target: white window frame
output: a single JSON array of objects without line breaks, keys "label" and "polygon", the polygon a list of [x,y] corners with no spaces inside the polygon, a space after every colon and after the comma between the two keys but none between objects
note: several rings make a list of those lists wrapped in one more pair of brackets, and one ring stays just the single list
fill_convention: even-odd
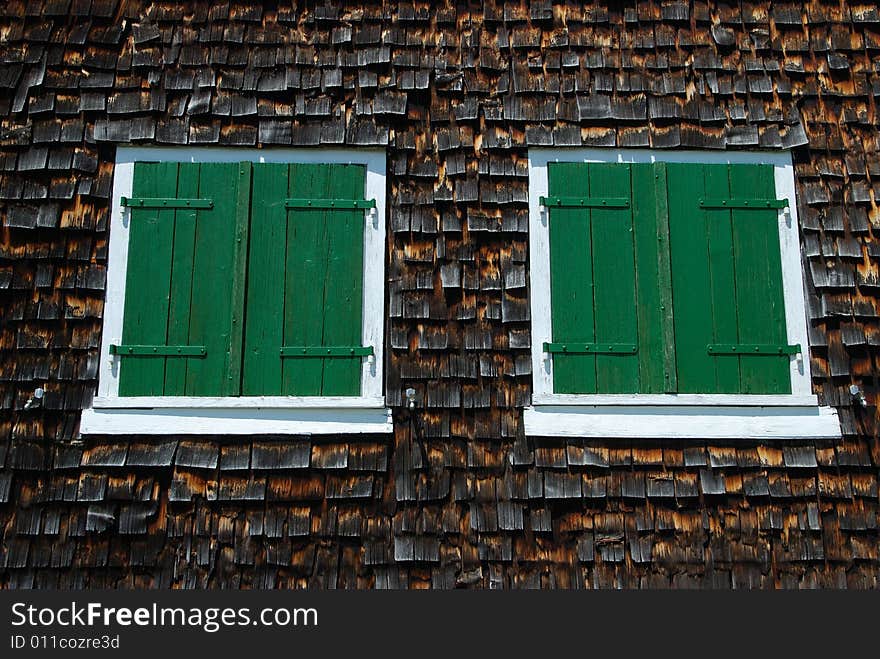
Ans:
[{"label": "white window frame", "polygon": [[[98,391],[91,408],[83,411],[80,434],[293,434],[392,433],[391,412],[385,406],[383,390],[384,338],[384,259],[386,223],[386,153],[379,149],[246,149],[232,148],[118,147],[113,182],[105,311],[103,322]],[[358,164],[366,165],[366,199],[375,199],[376,207],[365,212],[364,251],[362,345],[372,346],[374,355],[363,359],[360,396],[246,396],[224,397],[154,396],[118,397],[120,359],[109,352],[109,345],[120,342],[122,333],[129,237],[130,209],[121,206],[121,198],[132,195],[134,163],[142,162],[225,163],[233,162],[280,163]]]},{"label": "white window frame", "polygon": [[[811,386],[807,326],[793,164],[789,151],[759,152],[665,151],[642,149],[550,148],[529,150],[529,217],[533,387],[532,406],[525,409],[524,420],[526,435],[583,437],[741,439],[835,438],[842,436],[836,410],[820,406]],[[552,341],[549,227],[547,209],[539,204],[539,197],[548,195],[548,164],[553,162],[624,163],[765,164],[773,166],[777,198],[789,199],[789,207],[780,210],[778,219],[787,338],[790,344],[800,344],[804,353],[790,356],[791,395],[672,394],[556,394],[553,388],[553,361],[551,355],[542,351],[543,343]]]}]

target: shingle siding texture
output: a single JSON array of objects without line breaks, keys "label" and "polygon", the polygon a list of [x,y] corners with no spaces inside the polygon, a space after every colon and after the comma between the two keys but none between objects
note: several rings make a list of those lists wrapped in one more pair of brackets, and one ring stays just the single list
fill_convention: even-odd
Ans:
[{"label": "shingle siding texture", "polygon": [[[187,3],[104,0],[8,0],[0,9],[0,587],[110,587],[531,588],[546,587],[877,588],[880,584],[876,359],[880,359],[877,183],[880,179],[880,68],[880,13],[873,3],[828,2],[446,3]],[[382,147],[388,152],[387,402],[395,411],[395,435],[375,438],[94,438],[76,442],[80,410],[90,404],[97,379],[114,146],[121,143],[176,145]],[[562,441],[523,437],[522,412],[531,395],[527,249],[528,148],[568,146],[794,150],[807,285],[812,367],[819,398],[839,409],[845,437],[833,443]],[[35,386],[47,389],[43,409],[23,409]],[[418,407],[412,414],[403,407],[405,388],[416,388]],[[851,384],[861,386],[868,406],[852,405]]]}]

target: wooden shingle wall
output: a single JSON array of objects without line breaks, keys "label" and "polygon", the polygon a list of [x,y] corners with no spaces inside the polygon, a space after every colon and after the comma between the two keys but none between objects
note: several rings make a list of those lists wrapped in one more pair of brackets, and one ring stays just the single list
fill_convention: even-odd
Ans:
[{"label": "wooden shingle wall", "polygon": [[[700,587],[875,588],[880,586],[878,396],[880,225],[880,10],[870,2],[658,1],[583,3],[324,3],[103,0],[5,0],[0,9],[0,586],[12,587]],[[388,152],[387,401],[395,410],[395,434],[389,438],[97,438],[76,442],[79,411],[90,403],[97,376],[114,146],[118,144],[384,147]],[[793,149],[796,168],[816,392],[840,411],[845,438],[837,443],[554,441],[523,437],[522,412],[531,394],[527,251],[527,149],[547,145],[711,149]],[[47,389],[42,409],[24,409],[36,385]],[[418,407],[412,413],[403,407],[405,388],[416,388]],[[853,403],[853,383],[864,393],[866,406]]]}]

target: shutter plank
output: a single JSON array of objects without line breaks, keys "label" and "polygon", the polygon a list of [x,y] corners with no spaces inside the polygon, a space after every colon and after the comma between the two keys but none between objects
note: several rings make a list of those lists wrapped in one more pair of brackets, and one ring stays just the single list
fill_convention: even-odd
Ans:
[{"label": "shutter plank", "polygon": [[698,208],[698,199],[704,180],[703,165],[675,163],[667,163],[667,176],[674,311],[678,389],[679,393],[714,393],[717,387],[715,358],[708,355],[706,348],[712,336],[711,297],[711,276],[707,243],[706,215]]},{"label": "shutter plank", "polygon": [[[549,217],[551,282],[551,321],[554,341],[566,341],[592,343],[596,340],[595,334],[590,210],[575,208],[546,209]],[[596,355],[553,355],[554,392],[559,393],[596,393]],[[580,163],[552,163],[548,165],[549,193],[558,196],[590,196],[588,165]]]},{"label": "shutter plank", "polygon": [[674,324],[674,303],[672,285],[669,218],[666,163],[656,163],[654,167],[655,175],[655,186],[654,191],[656,219],[658,232],[657,249],[661,321],[663,348],[663,369],[664,385],[662,391],[669,393],[678,392],[678,387]]},{"label": "shutter plank", "polygon": [[[707,225],[711,278],[710,300],[709,310],[712,316],[714,343],[737,343],[737,309],[731,211],[723,209],[703,211]],[[741,389],[739,358],[735,356],[715,356],[716,385],[713,391],[719,393],[738,393]],[[702,181],[706,197],[726,198],[730,196],[727,165],[704,165]]]},{"label": "shutter plank", "polygon": [[212,396],[235,395],[238,391],[238,382],[229,380],[229,368],[232,309],[232,280],[236,277],[234,261],[236,226],[236,207],[239,184],[239,167],[237,163],[203,163],[200,167],[199,193],[201,197],[213,198],[214,209],[197,211],[190,326],[190,344],[203,345],[207,348],[207,358],[189,361],[186,376],[186,394],[192,396]]},{"label": "shutter plank", "polygon": [[[193,264],[195,245],[196,209],[174,210],[172,263],[167,338],[167,345],[188,345],[191,308],[192,302]],[[167,359],[165,366],[165,379],[164,394],[170,396],[186,395],[186,374],[190,359]],[[183,163],[178,166],[177,196],[183,198],[195,198],[198,194],[200,164]]]},{"label": "shutter plank", "polygon": [[[328,268],[325,289],[323,339],[321,345],[345,345],[360,346],[362,342],[363,256],[363,236],[365,217],[363,209],[350,211],[336,210],[326,214],[326,244]],[[360,394],[361,357],[323,359],[322,395],[356,395]],[[344,198],[359,199],[364,197],[365,169],[362,165],[332,165],[328,167],[330,173],[329,194],[331,198]]]},{"label": "shutter plank", "polygon": [[285,301],[285,257],[287,249],[287,235],[288,213],[284,203],[289,185],[288,177],[290,166],[286,164],[256,164],[253,168],[252,220],[250,230],[250,256],[248,270],[247,305],[242,395],[281,395],[282,365],[278,350],[282,347]]},{"label": "shutter plank", "polygon": [[[126,295],[124,310],[122,342],[129,344],[166,344],[167,332],[174,221],[174,210],[132,208],[130,212],[129,253],[126,275]],[[127,357],[120,366],[119,396],[164,395],[165,357]],[[133,176],[133,194],[146,197],[177,196],[177,163],[136,163]]]},{"label": "shutter plank", "polygon": [[[591,214],[596,341],[610,343],[635,344],[638,340],[632,212],[631,208],[592,208]],[[639,355],[625,354],[617,355],[601,354],[596,357],[597,392],[602,393],[636,393],[639,389]],[[629,164],[594,163],[589,165],[590,188],[594,196],[602,195],[617,198],[628,197],[632,194]]]},{"label": "shutter plank", "polygon": [[251,207],[252,162],[239,162],[237,170],[237,184],[232,246],[231,291],[230,299],[231,309],[230,343],[226,383],[226,395],[240,395],[241,386],[245,317],[245,302],[247,255]]},{"label": "shutter plank", "polygon": [[[317,346],[322,345],[325,292],[328,270],[326,246],[327,242],[326,224],[330,211],[290,209],[287,218],[287,232],[283,345]],[[284,359],[282,365],[282,394],[287,395],[320,395],[322,389],[323,359]],[[290,166],[288,197],[293,198],[329,198],[329,170],[325,165],[295,164]]]},{"label": "shutter plank", "polygon": [[[737,315],[740,343],[757,344],[787,344],[782,287],[781,258],[778,230],[778,210],[732,210],[734,251],[737,276],[736,283]],[[742,393],[790,393],[789,356],[753,356],[736,358],[740,361]],[[730,165],[731,198],[775,198],[774,175],[772,165]]]},{"label": "shutter plank", "polygon": [[[663,393],[666,389],[664,361],[660,358],[666,348],[663,326],[664,313],[671,313],[671,304],[667,312],[661,293],[665,284],[661,281],[661,271],[664,261],[659,256],[663,250],[668,250],[668,238],[661,236],[657,192],[660,174],[655,165],[643,163],[631,165],[632,179],[633,233],[635,256],[638,328],[639,393]],[[665,215],[665,175],[663,176],[662,209]],[[665,286],[670,287],[667,280]]]}]

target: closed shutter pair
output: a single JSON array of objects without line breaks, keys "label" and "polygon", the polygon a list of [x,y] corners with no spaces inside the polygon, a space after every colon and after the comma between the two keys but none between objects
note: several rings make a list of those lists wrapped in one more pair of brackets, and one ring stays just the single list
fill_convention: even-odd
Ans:
[{"label": "closed shutter pair", "polygon": [[119,396],[360,395],[362,357],[373,350],[361,345],[364,210],[374,202],[364,200],[365,167],[361,165],[291,164],[241,163],[136,163],[131,198],[122,201],[130,210],[129,240],[122,342],[110,350],[121,357]]},{"label": "closed shutter pair", "polygon": [[789,356],[801,349],[787,343],[777,211],[788,202],[776,199],[773,167],[764,165],[651,163],[550,163],[549,168],[549,196],[541,200],[549,214],[553,340],[543,347],[552,354],[555,393],[731,393],[790,394]]}]

